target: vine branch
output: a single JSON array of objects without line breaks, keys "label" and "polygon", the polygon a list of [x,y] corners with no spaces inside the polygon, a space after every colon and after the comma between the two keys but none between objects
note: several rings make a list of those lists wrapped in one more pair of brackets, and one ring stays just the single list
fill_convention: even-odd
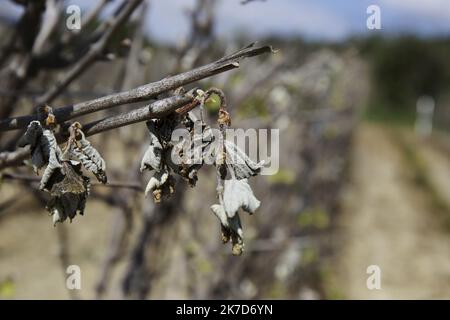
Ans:
[{"label": "vine branch", "polygon": [[[169,91],[190,83],[239,67],[239,61],[245,58],[259,55],[269,52],[274,52],[270,46],[256,47],[252,44],[245,48],[211,63],[180,74],[176,75],[126,91],[109,95],[99,98],[67,106],[54,109],[57,123],[62,123],[68,120],[87,114],[117,106],[156,98],[160,94]],[[37,119],[37,115],[30,115],[4,119],[0,121],[0,131],[6,131],[24,128],[32,121]]]}]

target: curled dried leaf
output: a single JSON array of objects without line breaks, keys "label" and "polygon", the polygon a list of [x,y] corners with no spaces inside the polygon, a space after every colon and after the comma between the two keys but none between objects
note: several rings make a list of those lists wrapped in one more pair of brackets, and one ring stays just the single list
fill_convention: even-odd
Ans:
[{"label": "curled dried leaf", "polygon": [[[191,187],[195,186],[198,179],[197,175],[198,172],[205,162],[205,159],[212,148],[212,143],[214,140],[214,136],[210,127],[197,117],[193,112],[189,112],[182,122],[189,132],[188,136],[183,136],[181,140],[165,153],[164,161],[175,173],[179,175],[187,181]],[[177,164],[173,163],[173,159],[176,159]]]},{"label": "curled dried leaf", "polygon": [[148,148],[145,153],[141,162],[140,171],[149,170],[160,170],[162,163],[162,146],[157,136],[156,126],[154,121],[147,121],[147,125],[150,135],[150,144]]},{"label": "curled dried leaf", "polygon": [[43,132],[43,137],[47,140],[48,146],[48,163],[46,168],[41,179],[39,187],[42,190],[48,190],[48,183],[52,176],[58,169],[62,168],[61,157],[62,153],[58,145],[55,137],[52,130],[46,129]]},{"label": "curled dried leaf", "polygon": [[51,185],[50,193],[52,197],[47,204],[46,208],[53,217],[53,223],[62,222],[69,218],[71,222],[78,212],[78,214],[83,215],[87,199],[90,192],[90,179],[81,174],[81,165],[73,161],[64,161],[62,170],[57,170],[50,181]]},{"label": "curled dried leaf", "polygon": [[146,151],[143,157],[141,162],[140,171],[142,172],[145,170],[159,170],[161,167],[161,158],[162,150],[154,146],[150,145]]},{"label": "curled dried leaf", "polygon": [[246,179],[238,180],[232,179],[230,180],[225,180],[224,191],[223,196],[224,208],[226,213],[229,218],[231,218],[237,213],[240,208],[249,213],[252,214],[258,209],[260,205],[260,201],[255,197],[251,188]]},{"label": "curled dried leaf", "polygon": [[228,228],[229,228],[228,218],[222,205],[218,204],[215,204],[211,206],[211,209],[215,215],[216,215],[220,222],[223,227]]},{"label": "curled dried leaf", "polygon": [[225,244],[231,240],[232,246],[232,251],[233,255],[238,255],[242,254],[244,247],[243,234],[243,230],[238,211],[242,208],[243,210],[252,214],[257,210],[260,205],[260,201],[255,197],[246,179],[239,180],[234,179],[230,180],[225,180],[223,188],[219,188],[219,199],[221,200],[221,204],[215,204],[211,206],[211,209],[218,218],[221,224],[222,236],[222,240]]},{"label": "curled dried leaf", "polygon": [[48,161],[49,153],[49,144],[47,139],[43,134],[44,130],[41,125],[39,121],[32,121],[28,126],[25,134],[21,137],[17,143],[18,147],[24,147],[30,145],[31,160],[33,167],[34,171],[37,173],[39,169],[46,165]]},{"label": "curled dried leaf", "polygon": [[[43,128],[39,121],[32,121],[29,125],[25,134],[19,142],[19,146],[31,145],[32,161],[35,171],[47,164],[40,182],[40,189],[49,192],[51,197],[46,206],[52,217],[54,224],[65,221],[68,217],[71,221],[77,213],[82,215],[84,212],[86,201],[90,191],[90,179],[82,175],[81,170],[81,162],[73,161],[66,157],[67,153],[63,154],[58,145],[52,129],[49,129],[54,122],[54,116],[46,111],[48,110],[44,108],[41,117],[46,120],[46,124],[47,128]],[[103,168],[97,154],[91,148],[82,135],[82,140],[80,150],[75,151],[80,159],[86,164],[86,157],[92,162],[96,161],[99,167]],[[79,152],[83,152],[83,156],[78,155]],[[93,165],[90,162],[88,167]]]},{"label": "curled dried leaf", "polygon": [[242,179],[246,179],[252,176],[254,176],[260,173],[261,169],[264,165],[266,161],[261,161],[258,163],[255,162],[248,157],[245,152],[240,149],[237,145],[230,141],[225,140],[224,142],[226,153],[226,160],[228,167],[232,169],[235,178],[239,180]]},{"label": "curled dried leaf", "polygon": [[160,203],[163,197],[167,197],[174,193],[174,180],[167,169],[162,169],[164,170],[157,171],[154,175],[149,181],[146,187],[145,192],[145,197],[151,192],[153,196],[155,203]]},{"label": "curled dried leaf", "polygon": [[52,196],[60,196],[65,193],[74,193],[79,194],[83,193],[87,191],[86,182],[89,178],[82,175],[80,163],[75,161],[62,161],[62,168],[56,171],[48,182],[49,191]]},{"label": "curled dried leaf", "polygon": [[[91,172],[96,176],[97,180],[104,184],[107,182],[106,169],[106,163],[99,153],[91,144],[85,137],[84,133],[79,129],[77,127],[76,131],[80,134],[81,138],[79,141],[75,142],[69,144],[69,153],[81,162],[85,169]],[[73,124],[76,125],[77,123]]]},{"label": "curled dried leaf", "polygon": [[237,214],[230,218],[226,213],[224,207],[218,204],[211,205],[211,209],[218,218],[221,224],[222,238],[223,243],[228,243],[231,239],[232,247],[232,251],[233,255],[241,255],[243,251],[244,247],[243,236],[243,231],[239,215]]},{"label": "curled dried leaf", "polygon": [[156,189],[161,187],[168,180],[169,174],[167,170],[160,170],[162,171],[157,171],[154,176],[151,177],[146,187],[145,191],[145,195],[146,197],[149,192],[151,192]]},{"label": "curled dried leaf", "polygon": [[[164,160],[165,164],[175,173],[182,177],[185,181],[186,180],[191,187],[195,186],[198,179],[197,175],[199,171],[203,164],[201,163],[194,163],[190,161],[183,162],[180,164],[176,164],[172,161],[172,157],[175,157],[180,160],[184,155],[182,150],[178,149],[178,145],[176,145],[167,152],[165,153]],[[173,153],[177,154],[174,156]]]}]

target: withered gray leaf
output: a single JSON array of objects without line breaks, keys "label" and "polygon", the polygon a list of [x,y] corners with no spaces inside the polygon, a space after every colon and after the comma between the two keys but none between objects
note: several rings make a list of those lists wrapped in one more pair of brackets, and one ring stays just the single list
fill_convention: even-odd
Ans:
[{"label": "withered gray leaf", "polygon": [[173,147],[165,153],[164,160],[167,165],[177,174],[187,180],[190,186],[194,187],[198,179],[197,174],[198,172],[205,162],[205,158],[214,139],[211,128],[199,119],[196,115],[191,112],[189,112],[185,119],[184,124],[189,132],[186,136],[182,136],[180,141],[173,141]]},{"label": "withered gray leaf", "polygon": [[81,138],[78,142],[79,146],[75,143],[71,144],[70,153],[78,159],[87,170],[93,173],[100,182],[105,183],[107,182],[107,177],[105,172],[106,168],[106,163],[99,153],[91,144],[85,137],[84,133],[80,130]]},{"label": "withered gray leaf", "polygon": [[43,137],[47,140],[48,144],[49,151],[48,158],[48,163],[46,168],[41,179],[39,188],[42,190],[47,189],[47,184],[49,180],[56,170],[62,168],[61,159],[61,151],[57,143],[52,131],[46,128],[43,132]]},{"label": "withered gray leaf", "polygon": [[17,143],[18,148],[19,147],[25,147],[26,145],[30,145],[32,149],[36,147],[40,142],[40,139],[43,133],[43,129],[39,121],[35,120],[30,122],[25,133],[19,140]]},{"label": "withered gray leaf", "polygon": [[223,195],[224,207],[226,213],[229,218],[231,218],[237,213],[240,208],[249,213],[252,214],[258,209],[260,205],[260,201],[255,197],[251,188],[246,179],[236,180],[235,178],[230,180],[225,180],[224,191]]},{"label": "withered gray leaf", "polygon": [[60,196],[66,193],[70,193],[81,194],[86,192],[86,179],[90,178],[83,176],[81,172],[81,168],[80,164],[73,161],[62,161],[62,169],[55,171],[48,183],[47,188],[52,196]]},{"label": "withered gray leaf", "polygon": [[145,153],[141,162],[140,171],[149,170],[160,170],[162,163],[161,164],[162,158],[162,146],[157,136],[156,132],[155,123],[152,121],[148,121],[147,126],[149,130],[150,136],[150,144],[148,148]]},{"label": "withered gray leaf", "polygon": [[69,218],[71,222],[77,213],[83,216],[87,198],[88,198],[90,191],[90,180],[88,177],[82,176],[80,170],[73,166],[71,161],[65,161],[63,170],[65,174],[60,176],[60,181],[54,183],[50,193],[52,196],[47,204],[46,208],[53,217],[54,226],[58,222],[62,222]]},{"label": "withered gray leaf", "polygon": [[17,144],[20,147],[25,147],[26,145],[30,145],[31,161],[34,170],[37,174],[39,168],[40,169],[48,163],[50,150],[49,142],[46,136],[44,136],[44,130],[39,121],[32,121],[28,126],[26,131],[24,135],[20,138]]},{"label": "withered gray leaf", "polygon": [[223,227],[229,228],[228,217],[225,212],[225,210],[222,205],[218,204],[215,204],[210,207],[213,213],[216,215],[220,222]]},{"label": "withered gray leaf", "polygon": [[238,212],[240,208],[250,213],[254,213],[260,205],[260,201],[255,197],[246,179],[237,180],[235,179],[224,181],[223,198],[223,205],[216,204],[210,207],[211,209],[218,218],[221,223],[222,229],[222,239],[225,244],[231,239],[232,245],[232,251],[233,255],[241,255],[244,249],[243,230]]},{"label": "withered gray leaf", "polygon": [[227,243],[231,238],[232,246],[232,251],[233,255],[238,255],[242,254],[244,247],[243,236],[243,231],[240,219],[239,214],[236,214],[231,218],[227,215],[223,206],[218,204],[211,205],[211,209],[218,218],[221,224],[222,230],[222,242]]},{"label": "withered gray leaf", "polygon": [[147,196],[149,192],[153,192],[156,189],[160,188],[167,182],[169,177],[169,173],[168,170],[162,169],[164,170],[157,171],[150,179],[146,187],[145,192],[145,196]]},{"label": "withered gray leaf", "polygon": [[261,170],[265,163],[263,160],[257,163],[250,159],[237,145],[230,141],[226,140],[224,142],[226,153],[226,160],[228,167],[232,168],[235,178],[239,180],[242,179],[246,179],[252,176],[259,174]]}]

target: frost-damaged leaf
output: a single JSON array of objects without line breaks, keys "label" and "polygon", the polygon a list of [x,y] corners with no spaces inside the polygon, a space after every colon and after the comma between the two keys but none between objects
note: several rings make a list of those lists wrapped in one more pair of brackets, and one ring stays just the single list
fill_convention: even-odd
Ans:
[{"label": "frost-damaged leaf", "polygon": [[[187,181],[191,187],[195,186],[198,179],[197,174],[200,169],[203,165],[214,140],[214,136],[210,127],[197,117],[193,112],[189,112],[181,123],[188,129],[189,133],[187,137],[183,136],[181,141],[175,143],[175,144],[164,156],[164,160],[171,169]],[[177,159],[177,163],[173,163],[173,159]]]},{"label": "frost-damaged leaf", "polygon": [[254,176],[260,173],[261,169],[264,165],[265,161],[257,163],[250,159],[237,145],[230,141],[225,140],[224,143],[227,156],[226,159],[227,164],[231,167],[234,173],[235,178],[239,180],[242,179],[246,179],[252,176]]},{"label": "frost-damaged leaf", "polygon": [[140,171],[149,170],[161,170],[162,152],[162,146],[158,138],[156,133],[155,122],[153,121],[147,121],[147,125],[150,135],[150,144],[148,148],[145,153],[141,162]]},{"label": "frost-damaged leaf", "polygon": [[62,170],[58,170],[56,174],[54,174],[49,182],[51,185],[50,193],[52,197],[47,204],[46,208],[53,217],[54,226],[57,222],[62,222],[69,218],[71,222],[78,212],[78,214],[83,215],[87,198],[90,192],[90,179],[81,174],[81,165],[74,161],[64,161]]},{"label": "frost-damaged leaf", "polygon": [[81,166],[79,162],[73,161],[63,161],[62,165],[62,169],[57,171],[52,177],[48,184],[49,188],[49,191],[52,196],[60,196],[66,193],[74,193],[79,194],[83,193],[87,191],[86,182],[88,178],[82,175],[81,170]]},{"label": "frost-damaged leaf", "polygon": [[31,161],[35,173],[49,162],[51,156],[51,164],[47,174],[55,167],[58,167],[55,155],[59,156],[61,152],[57,144],[52,131],[42,127],[39,121],[32,121],[28,126],[26,131],[17,144],[20,147],[25,147],[26,145],[30,145]]},{"label": "frost-damaged leaf", "polygon": [[91,172],[96,176],[97,180],[104,184],[107,182],[106,169],[106,163],[99,153],[91,144],[85,137],[84,133],[78,129],[79,134],[81,135],[81,139],[76,143],[72,143],[70,147],[70,153],[74,156],[81,162],[85,169]]},{"label": "frost-damaged leaf", "polygon": [[165,160],[168,167],[173,170],[173,172],[177,174],[187,181],[190,187],[194,187],[195,186],[197,181],[198,181],[198,172],[201,168],[203,164],[189,164],[185,163],[179,164],[175,164],[172,160],[169,152],[165,153]]},{"label": "frost-damaged leaf", "polygon": [[211,209],[218,218],[221,223],[222,239],[223,243],[228,243],[231,238],[232,246],[232,251],[233,255],[241,255],[243,251],[244,246],[243,237],[243,232],[239,215],[235,214],[232,218],[228,217],[223,206],[218,204],[211,205]]},{"label": "frost-damaged leaf", "polygon": [[157,188],[161,187],[168,180],[169,174],[167,170],[162,170],[157,172],[156,172],[154,176],[150,179],[146,187],[145,192],[145,196],[147,196],[149,192],[151,192]]},{"label": "frost-damaged leaf", "polygon": [[55,137],[52,130],[46,129],[43,132],[43,136],[48,143],[48,163],[46,168],[41,179],[39,188],[42,190],[48,190],[48,183],[52,176],[55,172],[55,170],[59,170],[62,166],[61,161],[61,157],[62,153],[58,145]]},{"label": "frost-damaged leaf", "polygon": [[218,204],[215,204],[211,206],[211,209],[213,212],[218,218],[222,226],[229,228],[228,218],[223,207],[224,206],[222,206]]},{"label": "frost-damaged leaf", "polygon": [[[172,134],[174,130],[179,123],[179,119],[175,116],[168,116],[160,119],[147,122],[147,124],[149,131],[155,130],[152,132],[158,137],[161,144],[164,150],[171,145]],[[153,128],[151,125],[153,122]]]},{"label": "frost-damaged leaf", "polygon": [[232,246],[232,253],[235,255],[240,255],[243,251],[244,246],[243,237],[243,231],[240,218],[238,212],[240,208],[249,213],[252,214],[259,208],[260,202],[254,195],[246,179],[239,180],[234,179],[225,181],[223,196],[223,205],[216,204],[210,207],[211,209],[218,218],[222,227],[222,242],[227,243],[231,238]]},{"label": "frost-damaged leaf", "polygon": [[165,134],[168,135],[170,130],[171,125],[167,121],[165,122],[151,120],[146,122],[150,135],[150,144],[143,157],[141,162],[140,171],[149,170],[157,170],[150,179],[145,190],[145,196],[147,197],[149,193],[152,193],[155,203],[161,202],[162,198],[171,195],[174,191],[174,182],[173,178],[170,174],[169,169],[163,158],[164,149],[168,148],[168,144],[164,142],[165,148],[160,141],[160,126],[164,127]]},{"label": "frost-damaged leaf", "polygon": [[34,171],[37,173],[39,169],[43,167],[48,161],[49,148],[47,139],[43,135],[43,129],[39,121],[32,121],[28,126],[25,134],[21,137],[17,143],[18,147],[25,147],[26,145],[30,145],[31,160],[33,167]]},{"label": "frost-damaged leaf", "polygon": [[[56,139],[52,130],[43,128],[39,121],[33,121],[29,125],[25,134],[20,141],[19,146],[31,145],[32,161],[35,171],[47,164],[40,182],[40,189],[49,192],[51,197],[46,206],[46,208],[53,217],[53,223],[62,222],[68,218],[71,220],[75,217],[77,213],[83,215],[87,197],[90,191],[90,179],[81,174],[81,162],[70,160],[69,152],[63,154],[57,143]],[[102,159],[84,138],[83,134],[80,149],[75,151],[77,158],[86,165],[88,170],[97,170],[104,167],[101,163]],[[93,161],[99,168],[92,168]],[[52,125],[46,120],[47,125]]]},{"label": "frost-damaged leaf", "polygon": [[155,203],[160,203],[163,197],[167,197],[174,193],[174,177],[170,174],[171,168],[164,156],[169,153],[173,145],[171,141],[171,136],[174,129],[179,121],[177,117],[169,117],[156,120],[151,120],[146,122],[150,135],[150,144],[141,162],[140,171],[149,170],[157,170],[149,181],[146,187],[145,193],[146,197],[151,192],[153,196]]},{"label": "frost-damaged leaf", "polygon": [[71,223],[73,219],[77,214],[83,215],[87,196],[86,194],[80,194],[66,193],[59,197],[52,197],[48,203],[46,208],[52,216],[54,226],[58,222],[63,223],[68,217]]},{"label": "frost-damaged leaf", "polygon": [[233,179],[229,180],[225,180],[224,191],[223,198],[225,211],[228,217],[231,218],[235,215],[240,208],[249,213],[252,214],[258,209],[260,205],[260,201],[255,197],[251,188],[246,179],[238,180]]},{"label": "frost-damaged leaf", "polygon": [[148,193],[152,193],[155,203],[159,203],[163,197],[170,196],[174,191],[174,180],[167,169],[163,169],[156,172],[153,177],[149,181],[145,190],[145,196],[147,197]]}]

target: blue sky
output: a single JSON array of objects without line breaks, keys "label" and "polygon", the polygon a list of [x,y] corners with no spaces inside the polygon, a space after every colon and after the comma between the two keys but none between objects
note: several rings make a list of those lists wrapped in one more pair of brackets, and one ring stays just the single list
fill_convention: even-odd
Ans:
[{"label": "blue sky", "polygon": [[[300,35],[308,39],[337,41],[354,34],[369,34],[376,31],[367,30],[366,25],[367,14],[365,9],[372,4],[379,5],[381,10],[381,32],[385,34],[394,34],[406,32],[424,36],[435,35],[450,35],[450,0],[307,0],[274,0],[256,1],[246,5],[241,5],[239,0],[218,0],[216,31],[219,37],[230,37],[240,31],[244,31],[256,40],[264,35],[273,34],[290,36],[295,35]],[[183,10],[192,7],[196,0],[150,0],[146,27],[151,36],[159,41],[174,42],[183,40],[188,31],[188,22]],[[19,11],[10,1],[1,0],[0,11],[2,15],[17,15]],[[66,3],[75,3],[86,9],[93,4],[94,0],[70,0]],[[116,2],[120,1],[115,0],[109,9],[109,13]]]}]

